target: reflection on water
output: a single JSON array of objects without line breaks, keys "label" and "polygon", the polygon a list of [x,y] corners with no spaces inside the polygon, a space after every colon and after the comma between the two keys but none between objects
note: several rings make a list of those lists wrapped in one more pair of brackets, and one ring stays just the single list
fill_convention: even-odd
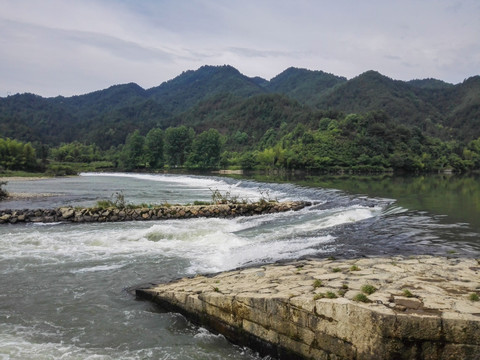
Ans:
[{"label": "reflection on water", "polygon": [[395,199],[397,205],[410,210],[424,211],[437,216],[445,216],[444,223],[467,223],[476,232],[480,232],[480,175],[476,174],[460,175],[443,174],[433,175],[405,176],[382,175],[376,176],[362,176],[346,175],[342,176],[324,175],[251,176],[259,181],[278,182],[291,182],[305,186],[338,189],[350,194]]}]

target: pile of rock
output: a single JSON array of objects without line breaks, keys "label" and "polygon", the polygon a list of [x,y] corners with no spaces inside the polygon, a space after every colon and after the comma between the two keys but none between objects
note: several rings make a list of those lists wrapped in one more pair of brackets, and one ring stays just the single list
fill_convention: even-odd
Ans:
[{"label": "pile of rock", "polygon": [[45,223],[56,222],[75,222],[79,223],[94,222],[142,221],[149,220],[174,219],[209,217],[220,217],[224,218],[238,216],[248,216],[271,213],[300,210],[311,203],[297,201],[287,202],[264,202],[203,205],[168,205],[140,208],[80,208],[64,207],[56,209],[18,210],[4,210],[0,211],[0,224],[9,224],[35,222],[41,222]]}]

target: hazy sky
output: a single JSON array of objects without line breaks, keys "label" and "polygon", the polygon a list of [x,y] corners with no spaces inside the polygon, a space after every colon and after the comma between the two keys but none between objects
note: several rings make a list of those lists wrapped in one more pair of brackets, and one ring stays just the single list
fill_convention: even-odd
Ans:
[{"label": "hazy sky", "polygon": [[480,74],[480,0],[187,0],[0,0],[0,96],[26,92],[47,96],[82,94],[121,83],[134,82],[145,88],[154,87],[190,69],[194,70],[201,66],[230,64],[247,76],[259,76],[269,79],[291,66],[319,70],[351,78],[371,69],[398,80],[433,77],[452,83],[458,83],[471,76]]}]

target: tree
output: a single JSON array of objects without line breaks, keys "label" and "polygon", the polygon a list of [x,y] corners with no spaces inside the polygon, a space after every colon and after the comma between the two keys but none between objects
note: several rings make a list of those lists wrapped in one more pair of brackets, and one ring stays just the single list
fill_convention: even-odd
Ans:
[{"label": "tree", "polygon": [[222,146],[221,136],[219,132],[215,129],[211,129],[203,132],[196,137],[193,142],[192,152],[189,161],[189,166],[205,169],[218,167]]},{"label": "tree", "polygon": [[124,151],[124,165],[127,170],[132,170],[142,166],[144,163],[144,152],[143,154],[145,140],[138,130],[135,130],[133,133],[129,134],[126,140]]},{"label": "tree", "polygon": [[165,154],[167,158],[167,161],[170,166],[183,166],[191,150],[192,143],[195,135],[194,130],[185,126],[181,126],[179,127],[170,127],[166,129],[164,138],[165,142]]},{"label": "tree", "polygon": [[156,169],[162,168],[164,164],[164,135],[162,130],[158,128],[152,128],[147,134],[145,138],[145,159],[147,163],[151,168]]}]

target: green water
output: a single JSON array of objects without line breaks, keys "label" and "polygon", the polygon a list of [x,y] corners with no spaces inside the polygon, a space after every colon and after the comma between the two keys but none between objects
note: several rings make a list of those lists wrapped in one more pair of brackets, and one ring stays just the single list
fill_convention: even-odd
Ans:
[{"label": "green water", "polygon": [[289,182],[304,186],[337,189],[350,194],[372,197],[395,199],[397,205],[410,210],[415,210],[433,215],[444,216],[443,223],[467,223],[476,232],[480,232],[480,174],[458,175],[443,174],[441,175],[403,176],[384,175],[376,176],[357,176],[347,175],[343,176],[323,175],[292,175],[274,176],[256,175],[248,176],[259,181],[278,182]]}]

